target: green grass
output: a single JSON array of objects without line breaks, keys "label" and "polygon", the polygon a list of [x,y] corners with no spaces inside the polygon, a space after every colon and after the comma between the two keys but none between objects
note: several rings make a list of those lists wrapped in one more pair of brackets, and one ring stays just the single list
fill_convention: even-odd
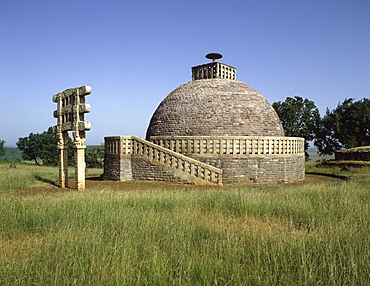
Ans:
[{"label": "green grass", "polygon": [[[359,184],[366,184],[364,185],[370,184],[370,166],[365,165],[358,167],[354,167],[349,164],[354,161],[348,161],[350,171],[343,170],[343,165],[337,164],[328,164],[326,165],[319,162],[306,162],[306,173],[318,173],[332,175],[340,177],[348,177],[350,180],[355,181]],[[346,160],[341,162],[347,162]]]},{"label": "green grass", "polygon": [[[58,167],[39,166],[32,164],[28,164],[16,162],[16,168],[10,168],[10,162],[0,162],[0,193],[5,192],[12,190],[18,189],[22,189],[34,187],[46,187],[55,186],[58,181],[59,175]],[[99,175],[104,171],[101,169],[88,169],[88,175]],[[69,171],[69,176],[74,176],[74,168],[70,166]]]},{"label": "green grass", "polygon": [[46,180],[57,180],[58,176],[58,169],[49,167],[42,167],[40,166],[16,163],[16,168],[9,168],[10,163],[0,163],[0,173],[2,178],[0,180],[0,192],[8,191],[15,189],[22,189],[30,187],[45,186],[49,186],[51,182],[42,184],[42,181],[38,180],[42,175]]},{"label": "green grass", "polygon": [[[70,192],[24,196],[6,192],[0,193],[0,211],[2,215],[0,222],[0,285],[368,285],[370,280],[370,194],[368,185],[358,176],[357,180],[339,181],[330,184],[227,187],[208,188],[179,186],[172,189],[158,184],[151,186],[138,182],[138,186],[149,186],[139,191],[129,191],[122,182],[122,191],[106,189],[102,191],[91,189],[84,192]],[[41,177],[55,179],[54,175],[39,170]]]}]

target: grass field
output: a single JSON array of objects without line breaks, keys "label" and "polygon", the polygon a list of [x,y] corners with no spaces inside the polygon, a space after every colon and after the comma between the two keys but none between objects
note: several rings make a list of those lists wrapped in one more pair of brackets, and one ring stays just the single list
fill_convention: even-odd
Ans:
[{"label": "grass field", "polygon": [[[93,184],[84,192],[69,190],[60,191],[55,186],[58,176],[57,168],[17,165],[17,169],[10,169],[8,164],[0,164],[0,211],[2,215],[0,222],[0,285],[370,285],[370,214],[369,168],[359,168],[347,175],[352,178],[347,181],[332,178],[297,184],[284,184],[273,186],[248,186],[226,185],[222,187],[202,187],[138,181],[124,183],[100,182]],[[339,168],[322,168],[314,163],[307,163],[307,169],[314,172],[343,174]],[[89,170],[89,174],[99,175],[101,170]]]}]

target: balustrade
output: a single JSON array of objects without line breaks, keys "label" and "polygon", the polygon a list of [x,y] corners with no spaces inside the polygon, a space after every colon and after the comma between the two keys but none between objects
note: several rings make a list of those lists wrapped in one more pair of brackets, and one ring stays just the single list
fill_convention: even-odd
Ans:
[{"label": "balustrade", "polygon": [[[135,136],[113,136],[105,138],[105,154],[132,155],[141,155],[146,157],[150,160],[156,161],[181,171],[185,173],[211,182],[217,184],[222,184],[222,170],[198,161],[175,152],[147,141]],[[174,148],[178,146],[184,146],[184,144],[180,144],[175,140],[162,140],[162,145]],[[186,146],[193,146],[189,149],[194,149],[194,140],[191,143],[187,142]]]},{"label": "balustrade", "polygon": [[251,155],[271,155],[294,154],[300,154],[304,153],[304,139],[295,137],[255,137],[251,136],[231,137],[194,137],[169,137],[151,136],[151,142],[163,147],[168,148],[180,154],[228,154]]},{"label": "balustrade", "polygon": [[[252,138],[195,138],[181,138],[171,139],[152,137],[152,142],[157,145],[164,147],[181,154],[225,154],[258,155],[300,154],[304,152],[304,138],[278,137]],[[112,137],[107,137],[105,144],[105,152],[108,154],[141,154],[164,163],[168,159],[162,158],[164,154],[142,142],[121,136],[116,136]]]}]

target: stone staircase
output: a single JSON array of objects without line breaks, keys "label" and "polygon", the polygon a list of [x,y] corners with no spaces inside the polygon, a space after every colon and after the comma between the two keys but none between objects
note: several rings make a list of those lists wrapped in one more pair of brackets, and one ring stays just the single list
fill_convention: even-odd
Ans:
[{"label": "stone staircase", "polygon": [[222,170],[158,145],[136,136],[110,136],[105,138],[104,179],[109,180],[118,180],[122,181],[135,179],[138,180],[148,180],[165,181],[187,183],[198,185],[222,185]]}]

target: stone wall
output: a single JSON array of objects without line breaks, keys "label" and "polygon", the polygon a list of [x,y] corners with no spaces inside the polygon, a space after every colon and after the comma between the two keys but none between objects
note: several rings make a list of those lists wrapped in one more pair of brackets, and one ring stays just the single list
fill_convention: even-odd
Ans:
[{"label": "stone wall", "polygon": [[139,156],[132,156],[132,167],[133,179],[140,180],[145,180],[162,181],[179,183],[188,184],[193,182],[188,180],[179,174],[172,168],[163,164],[150,162],[143,157]]},{"label": "stone wall", "polygon": [[336,151],[335,154],[335,160],[342,161],[370,161],[370,150],[359,150],[355,148],[352,150],[344,150]]},{"label": "stone wall", "polygon": [[193,158],[221,169],[223,170],[223,183],[253,183],[260,184],[275,183],[299,181],[304,180],[305,176],[305,157],[301,155],[282,155],[266,156],[262,155],[258,156],[232,155],[210,155],[201,157],[200,155],[192,156]]},{"label": "stone wall", "polygon": [[133,179],[132,168],[131,156],[125,155],[115,154],[111,154],[105,153],[104,158],[104,179],[109,180],[118,180],[122,181],[131,180]]}]

